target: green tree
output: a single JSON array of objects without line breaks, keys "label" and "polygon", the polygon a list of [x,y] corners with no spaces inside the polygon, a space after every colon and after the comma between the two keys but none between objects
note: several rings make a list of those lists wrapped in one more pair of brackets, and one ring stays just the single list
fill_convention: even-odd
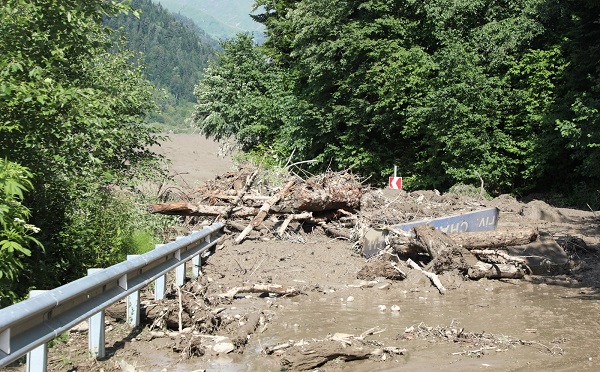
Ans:
[{"label": "green tree", "polygon": [[[72,0],[6,0],[0,10],[0,157],[27,167],[33,174],[31,181],[36,193],[27,194],[23,202],[31,211],[32,223],[42,229],[38,237],[47,250],[31,249],[31,257],[23,262],[24,268],[20,274],[21,283],[47,288],[85,274],[84,267],[78,265],[77,252],[80,246],[64,244],[70,216],[94,212],[82,209],[80,201],[91,197],[99,189],[111,184],[127,185],[138,176],[156,173],[158,157],[147,149],[157,143],[158,137],[144,122],[144,117],[155,108],[153,86],[145,80],[140,65],[132,61],[134,55],[111,42],[109,30],[101,24],[104,17],[128,11],[128,7],[115,1],[93,0],[83,2]],[[90,233],[72,230],[71,235]],[[26,288],[18,289],[22,295]]]},{"label": "green tree", "polygon": [[31,212],[22,203],[25,191],[31,191],[32,185],[30,181],[31,173],[25,168],[5,159],[0,159],[0,307],[4,307],[20,297],[15,290],[18,286],[19,273],[23,268],[22,258],[31,255],[30,245],[41,247],[39,241],[32,236],[40,230],[35,226],[27,222]]},{"label": "green tree", "polygon": [[[206,69],[205,74],[195,89],[197,101],[192,117],[195,124],[205,134],[218,140],[232,136],[247,150],[251,149],[261,144],[270,143],[280,135],[282,121],[286,117],[293,116],[292,112],[285,112],[286,88],[286,81],[280,71],[260,49],[254,45],[252,37],[248,34],[239,34],[238,38],[222,41],[223,51],[218,54],[216,62]],[[286,105],[294,110],[296,105]]]},{"label": "green tree", "polygon": [[[265,94],[266,90],[252,90],[252,99],[263,107],[272,104],[274,112],[290,112],[268,128],[269,137],[259,136],[245,144],[248,149],[277,147],[302,159],[317,158],[317,167],[349,168],[380,181],[396,164],[407,179],[407,187],[434,187],[444,190],[457,183],[478,183],[481,176],[490,193],[544,191],[557,191],[560,186],[552,181],[558,171],[574,183],[583,182],[592,189],[600,186],[600,173],[595,165],[600,157],[599,107],[598,46],[600,7],[592,0],[558,2],[547,0],[458,1],[450,0],[334,0],[326,2],[314,0],[258,0],[254,4],[265,11],[253,17],[267,26],[267,39],[263,47],[250,46],[258,62],[264,58],[273,64],[267,71],[262,63],[246,64],[243,72],[231,61],[224,60],[210,71],[220,70],[218,76],[264,83],[276,77],[285,82],[277,95]],[[212,135],[226,134],[246,139],[241,133],[256,125],[256,120],[245,120],[244,112],[253,112],[239,96],[238,90],[221,88],[214,84],[210,94],[201,95],[202,117],[221,119],[222,107],[237,113],[205,133]]]}]

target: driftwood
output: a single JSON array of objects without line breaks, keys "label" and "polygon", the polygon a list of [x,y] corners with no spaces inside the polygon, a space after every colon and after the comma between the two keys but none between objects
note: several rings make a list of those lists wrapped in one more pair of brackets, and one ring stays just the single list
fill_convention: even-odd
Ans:
[{"label": "driftwood", "polygon": [[429,278],[432,283],[438,290],[442,295],[446,293],[446,289],[445,288],[440,281],[439,278],[436,274],[423,270],[419,265],[409,258],[406,263],[412,268],[419,271]]},{"label": "driftwood", "polygon": [[505,261],[511,263],[516,263],[525,265],[527,262],[525,258],[512,256],[507,253],[508,252],[497,250],[476,250],[474,249],[469,251],[483,261],[487,261],[491,257],[494,262],[487,262],[490,263],[496,263],[496,258],[500,258]]},{"label": "driftwood", "polygon": [[295,296],[300,294],[300,291],[293,287],[287,287],[282,285],[272,284],[256,284],[249,286],[235,287],[224,293],[219,295],[219,297],[232,298],[239,293],[271,293],[280,295],[291,296]]},{"label": "driftwood", "polygon": [[455,243],[462,246],[467,249],[487,249],[511,246],[524,245],[536,240],[538,236],[538,231],[534,228],[526,228],[522,229],[500,230],[475,232],[452,233],[448,235]]},{"label": "driftwood", "polygon": [[[230,207],[224,206],[213,206],[183,202],[177,202],[173,203],[162,203],[149,205],[148,209],[150,213],[154,213],[170,215],[201,216],[217,216],[225,214]],[[256,215],[258,212],[258,208],[244,207],[237,207],[230,212],[230,216],[242,218]]]},{"label": "driftwood", "polygon": [[349,230],[345,229],[342,229],[329,226],[324,222],[320,222],[319,225],[324,231],[326,234],[336,238],[340,238],[348,240],[352,240],[352,234]]},{"label": "driftwood", "polygon": [[512,279],[519,279],[524,277],[525,273],[523,269],[516,266],[512,264],[490,264],[482,262],[478,262],[477,264],[472,267],[468,270],[468,277],[475,280],[484,278],[493,279],[507,278]]},{"label": "driftwood", "polygon": [[344,346],[338,342],[334,341],[320,341],[309,345],[294,347],[288,349],[281,361],[282,366],[291,370],[308,370],[316,368],[332,360],[349,361],[355,360],[368,359],[372,354],[372,350],[366,347],[348,346]]},{"label": "driftwood", "polygon": [[[341,210],[353,211],[359,209],[363,190],[362,185],[356,181],[355,177],[349,174],[341,173],[327,173],[320,176],[314,177],[294,186],[287,195],[280,195],[281,199],[277,205],[271,203],[268,213],[293,214],[300,212],[323,212]],[[191,216],[217,216],[226,214],[230,206],[210,206],[199,203],[168,203],[152,204],[148,208],[151,213]],[[244,192],[238,193],[234,196],[222,192],[216,193],[206,194],[205,199],[219,200],[236,200],[242,194],[241,200],[253,200],[252,206],[238,207],[231,212],[231,217],[244,217],[253,216],[258,213],[255,202],[271,198],[263,196],[243,196]],[[248,185],[248,179],[245,184]]]},{"label": "driftwood", "polygon": [[[360,207],[360,200],[363,194],[363,187],[357,180],[355,176],[349,173],[338,173],[328,172],[324,174],[309,178],[303,183],[294,188],[293,192],[281,200],[279,204],[284,210],[319,212],[342,209],[347,210],[358,210]],[[275,210],[280,212],[283,210]]]},{"label": "driftwood", "polygon": [[267,201],[262,206],[259,211],[249,224],[236,238],[234,242],[237,244],[241,243],[252,229],[253,229],[257,226],[264,220],[272,206],[276,204],[294,185],[296,181],[291,180],[277,193]]},{"label": "driftwood", "polygon": [[390,230],[391,234],[387,238],[389,242],[397,252],[405,254],[414,254],[420,252],[427,252],[433,259],[444,250],[449,248],[453,245],[457,245],[469,250],[476,249],[493,249],[510,246],[524,245],[536,240],[538,236],[538,230],[533,228],[521,229],[455,233],[446,234],[438,230],[434,230],[430,225],[419,225],[414,228],[415,233],[414,237],[395,230]]},{"label": "driftwood", "polygon": [[292,214],[288,215],[281,225],[278,230],[278,234],[281,238],[282,237],[290,222],[294,220],[304,220],[309,219],[313,217],[312,212],[304,212],[306,213],[296,214]]},{"label": "driftwood", "polygon": [[238,195],[236,197],[224,213],[220,214],[224,219],[228,219],[230,215],[233,211],[235,207],[239,204],[243,197],[250,189],[257,175],[258,175],[259,169],[256,169],[252,174],[247,177],[246,183],[243,189],[239,191]]},{"label": "driftwood", "polygon": [[253,313],[247,316],[247,320],[245,324],[239,328],[232,340],[232,342],[238,349],[244,346],[247,342],[250,335],[253,334],[259,324],[262,313],[261,311]]},{"label": "driftwood", "polygon": [[430,257],[434,259],[443,251],[457,244],[446,234],[432,226],[427,224],[422,225],[418,225],[413,228],[418,241],[424,245]]}]

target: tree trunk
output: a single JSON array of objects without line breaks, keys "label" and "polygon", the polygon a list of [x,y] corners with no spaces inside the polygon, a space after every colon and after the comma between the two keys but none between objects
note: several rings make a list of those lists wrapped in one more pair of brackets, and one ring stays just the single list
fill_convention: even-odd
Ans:
[{"label": "tree trunk", "polygon": [[533,228],[526,228],[524,229],[498,230],[490,231],[456,233],[448,234],[451,239],[457,244],[462,246],[467,249],[485,249],[498,248],[510,246],[524,245],[536,240],[538,235],[537,229]]},{"label": "tree trunk", "polygon": [[[221,215],[227,212],[228,208],[227,206],[214,206],[195,204],[184,202],[178,202],[174,203],[167,203],[153,204],[148,206],[149,213],[156,213],[170,215],[199,216],[216,216]],[[257,214],[259,210],[257,208],[241,207],[234,208],[230,215],[231,216],[240,218],[243,217],[253,216]]]},{"label": "tree trunk", "polygon": [[482,262],[478,262],[477,264],[471,267],[468,271],[468,275],[470,279],[480,279],[484,278],[493,279],[507,278],[512,279],[519,279],[524,277],[524,270],[512,264],[490,264]]},{"label": "tree trunk", "polygon": [[416,239],[425,246],[429,256],[433,259],[437,257],[441,252],[457,245],[448,235],[428,224],[424,224],[422,225],[418,225],[413,228],[415,232]]}]

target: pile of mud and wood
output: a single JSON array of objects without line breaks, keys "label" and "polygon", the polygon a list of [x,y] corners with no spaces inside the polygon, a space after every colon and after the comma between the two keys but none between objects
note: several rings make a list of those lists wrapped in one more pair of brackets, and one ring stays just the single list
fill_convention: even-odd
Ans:
[{"label": "pile of mud and wood", "polygon": [[[499,210],[488,200],[481,197],[462,202],[459,195],[444,196],[436,191],[411,193],[397,191],[396,199],[383,201],[380,190],[369,190],[358,177],[349,172],[329,172],[305,179],[291,175],[277,187],[269,186],[259,169],[245,168],[219,176],[190,193],[180,193],[179,200],[150,205],[149,212],[184,216],[189,223],[224,221],[236,245],[247,239],[282,239],[302,241],[303,233],[319,231],[330,236],[349,241],[354,249],[363,253],[371,261],[380,260],[402,262],[405,267],[418,271],[429,278],[442,294],[446,289],[436,276],[449,270],[470,279],[519,279],[528,274],[558,274],[568,269],[569,260],[566,250],[553,237],[531,226],[513,226],[496,229]],[[494,225],[489,229],[489,215],[485,231],[435,228],[430,221],[441,217],[479,210],[483,209],[496,214],[490,215]],[[538,215],[542,218],[561,219],[560,213],[545,203],[536,201],[514,212]],[[395,228],[394,224],[411,222],[410,229]],[[506,199],[495,202],[506,204]]]}]

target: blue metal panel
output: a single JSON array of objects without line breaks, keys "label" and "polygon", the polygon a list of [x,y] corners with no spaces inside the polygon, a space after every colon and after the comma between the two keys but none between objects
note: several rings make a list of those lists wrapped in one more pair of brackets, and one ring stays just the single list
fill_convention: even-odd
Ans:
[{"label": "blue metal panel", "polygon": [[395,230],[409,231],[411,229],[415,226],[423,224],[429,224],[446,233],[472,232],[479,231],[485,231],[496,230],[498,218],[499,209],[494,207],[457,215],[433,219],[400,224],[391,226],[390,229]]}]

